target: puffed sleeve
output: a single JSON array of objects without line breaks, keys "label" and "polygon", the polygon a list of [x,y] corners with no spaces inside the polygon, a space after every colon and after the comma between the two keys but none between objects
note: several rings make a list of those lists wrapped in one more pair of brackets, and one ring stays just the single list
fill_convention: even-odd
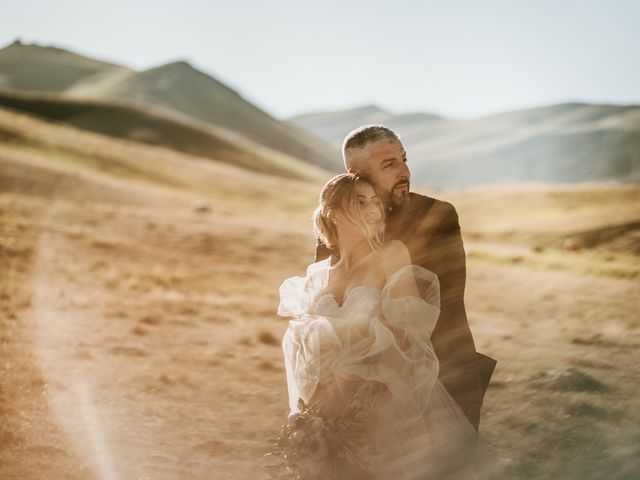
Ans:
[{"label": "puffed sleeve", "polygon": [[296,276],[285,279],[279,288],[280,302],[277,314],[284,317],[298,317],[311,311],[313,303],[323,289],[327,282],[329,266],[330,266],[330,258],[308,265],[305,277]]},{"label": "puffed sleeve", "polygon": [[295,317],[303,314],[308,310],[309,304],[308,294],[306,292],[306,286],[307,278],[296,276],[285,279],[279,289],[280,299],[280,303],[278,307],[277,314],[284,317]]},{"label": "puffed sleeve", "polygon": [[432,391],[439,374],[439,363],[434,351],[430,338],[437,321],[440,311],[438,278],[433,272],[416,265],[407,265],[392,275],[383,289],[381,301],[382,323],[395,333],[395,349],[389,351],[382,360],[386,368],[395,374],[386,376],[386,380],[396,406],[408,416],[425,411],[430,401]]},{"label": "puffed sleeve", "polygon": [[297,319],[290,320],[289,327],[286,331],[282,343],[287,381],[290,415],[298,411],[298,399],[303,399],[305,403],[309,404],[320,380],[320,372],[326,368],[321,350],[326,350],[334,346],[337,351],[341,344],[328,320],[325,317],[305,314]]},{"label": "puffed sleeve", "polygon": [[284,280],[280,287],[280,303],[278,309],[278,315],[292,318],[282,340],[289,398],[290,414],[295,413],[298,409],[298,399],[302,398],[308,405],[317,387],[323,367],[321,350],[339,349],[340,343],[331,324],[327,318],[313,314],[313,306],[316,299],[326,284],[330,259],[308,265],[306,277],[291,277]]},{"label": "puffed sleeve", "polygon": [[388,326],[403,330],[414,335],[423,340],[429,340],[440,314],[440,292],[438,278],[436,274],[418,265],[408,265],[395,272],[387,282],[382,291],[381,304],[382,312]]}]

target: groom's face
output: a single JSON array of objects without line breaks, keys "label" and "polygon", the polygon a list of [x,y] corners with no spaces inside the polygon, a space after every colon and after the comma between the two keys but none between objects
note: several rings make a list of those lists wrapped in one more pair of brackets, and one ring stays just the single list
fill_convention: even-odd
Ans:
[{"label": "groom's face", "polygon": [[392,140],[376,143],[370,146],[366,161],[366,171],[361,172],[367,176],[379,192],[386,207],[398,207],[404,204],[409,195],[410,179],[410,173],[407,163],[407,155],[402,143],[398,140]]}]

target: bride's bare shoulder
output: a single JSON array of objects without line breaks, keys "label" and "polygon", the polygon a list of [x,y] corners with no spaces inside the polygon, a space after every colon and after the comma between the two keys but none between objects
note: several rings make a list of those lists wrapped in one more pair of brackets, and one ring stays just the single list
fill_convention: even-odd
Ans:
[{"label": "bride's bare shoulder", "polygon": [[384,274],[387,279],[402,267],[411,264],[411,258],[407,246],[402,242],[398,240],[392,240],[387,242],[383,245],[381,257]]},{"label": "bride's bare shoulder", "polygon": [[408,254],[408,249],[406,245],[402,241],[394,239],[387,241],[383,244],[382,249],[383,256],[390,257],[399,255]]},{"label": "bride's bare shoulder", "polygon": [[400,251],[405,250],[409,251],[407,247],[403,241],[399,240],[387,240],[382,246],[382,251],[385,252],[391,252],[391,253]]}]

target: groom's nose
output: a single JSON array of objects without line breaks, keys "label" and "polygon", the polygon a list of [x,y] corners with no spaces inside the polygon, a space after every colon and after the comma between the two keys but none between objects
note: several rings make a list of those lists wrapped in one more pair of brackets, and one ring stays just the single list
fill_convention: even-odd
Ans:
[{"label": "groom's nose", "polygon": [[398,174],[399,178],[404,178],[409,179],[411,175],[409,168],[406,162],[402,161],[401,168]]}]

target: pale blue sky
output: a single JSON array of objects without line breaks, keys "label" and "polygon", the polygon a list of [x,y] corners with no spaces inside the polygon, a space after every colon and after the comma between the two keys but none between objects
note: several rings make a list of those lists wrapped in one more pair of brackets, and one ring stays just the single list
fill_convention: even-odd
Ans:
[{"label": "pale blue sky", "polygon": [[188,0],[174,1],[72,0],[68,1],[0,0],[0,43],[2,47],[20,36],[22,41],[58,46],[141,70],[182,58],[238,90],[243,96],[279,118],[306,111],[329,110],[373,103],[394,111],[430,111],[454,117],[471,117],[502,111],[568,101],[628,104],[640,104],[640,0],[531,0],[367,1],[329,0],[309,2],[301,0],[235,1]]}]

